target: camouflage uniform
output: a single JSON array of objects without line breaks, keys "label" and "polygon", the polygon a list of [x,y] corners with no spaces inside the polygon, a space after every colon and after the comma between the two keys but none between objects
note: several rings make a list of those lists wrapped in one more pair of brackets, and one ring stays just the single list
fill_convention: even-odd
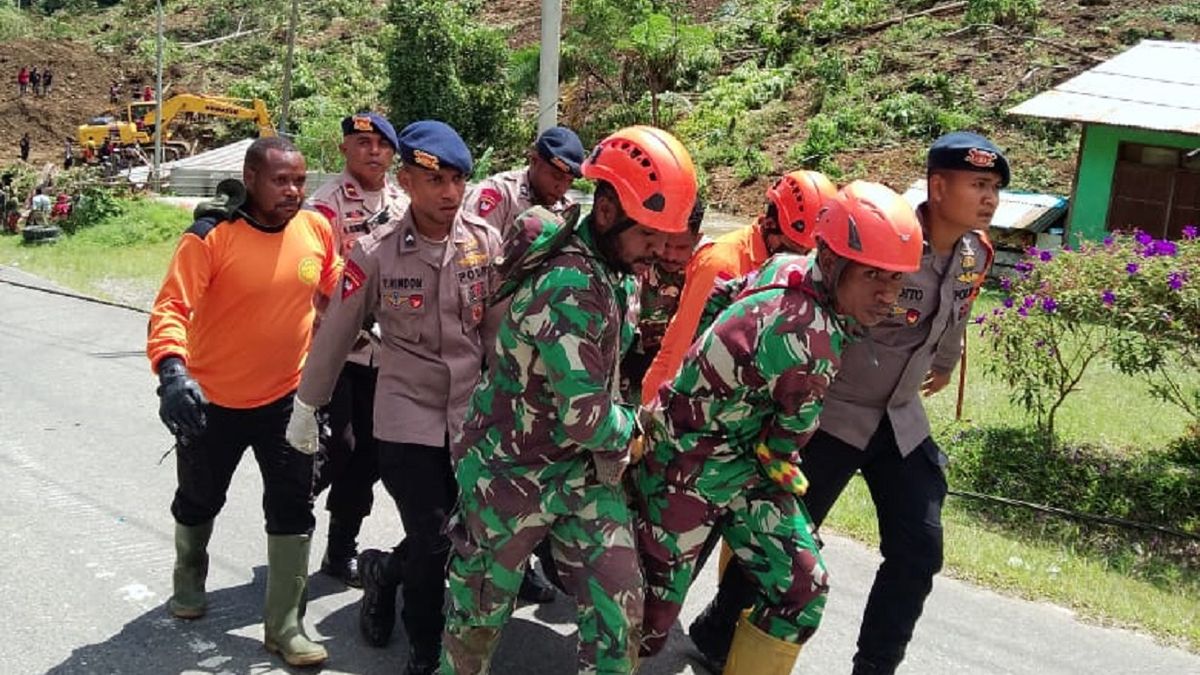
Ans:
[{"label": "camouflage uniform", "polygon": [[640,308],[637,325],[637,338],[632,347],[622,360],[621,369],[621,392],[624,400],[636,402],[641,400],[640,388],[642,379],[661,346],[667,327],[679,306],[679,302],[685,279],[685,270],[670,272],[655,264],[640,278]]},{"label": "camouflage uniform", "polygon": [[695,562],[712,529],[717,529],[755,578],[759,592],[749,620],[773,637],[794,642],[804,642],[819,625],[828,586],[825,568],[812,535],[810,521],[799,497],[807,486],[799,469],[801,448],[816,429],[824,394],[840,364],[840,355],[850,336],[844,319],[832,312],[832,300],[812,257],[778,256],[759,275],[760,282],[724,311],[689,351],[679,374],[652,405],[653,420],[647,431],[655,445],[635,472],[638,544],[647,580],[643,647],[650,654],[660,649],[679,612],[694,573]]},{"label": "camouflage uniform", "polygon": [[472,674],[485,672],[502,627],[510,615],[528,557],[537,543],[549,536],[557,563],[579,605],[580,673],[626,674],[635,667],[643,592],[627,499],[620,486],[605,484],[597,477],[596,463],[624,461],[636,426],[635,409],[615,400],[617,362],[634,337],[627,310],[636,303],[636,280],[607,266],[598,256],[590,219],[584,219],[565,247],[518,287],[501,322],[489,369],[471,399],[457,456],[458,509],[451,520],[449,535],[453,545],[449,568],[451,602],[444,641],[442,673]]}]

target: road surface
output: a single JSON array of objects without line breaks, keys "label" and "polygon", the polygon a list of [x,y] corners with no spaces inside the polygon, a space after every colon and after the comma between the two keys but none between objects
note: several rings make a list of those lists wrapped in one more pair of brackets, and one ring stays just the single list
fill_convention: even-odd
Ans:
[{"label": "road surface", "polygon": [[[170,593],[173,525],[167,508],[174,488],[174,458],[159,459],[172,443],[158,420],[155,384],[143,355],[146,321],[144,314],[0,284],[0,586],[0,610],[5,634],[0,651],[0,673],[119,673],[123,674],[287,672],[262,649],[260,615],[265,573],[265,544],[260,506],[260,482],[252,460],[242,463],[211,543],[210,614],[197,622],[180,622],[168,617],[164,604]],[[1200,673],[1199,656],[1160,646],[1142,635],[1081,624],[1062,608],[1007,598],[960,582],[939,578],[902,672],[936,674]],[[822,629],[802,654],[796,673],[848,674],[858,621],[878,556],[858,543],[828,535],[826,554],[834,585]],[[332,653],[324,673],[399,673],[407,651],[402,629],[386,649],[370,649],[357,637],[357,592],[314,573],[307,622]],[[493,671],[499,675],[574,673],[574,606],[562,599],[548,607],[521,607],[503,635]],[[360,540],[367,545],[386,546],[399,537],[399,517],[381,488]],[[691,659],[690,642],[679,633],[661,656],[645,661],[640,674],[704,673]],[[701,574],[683,617],[686,626],[715,588],[712,565]],[[328,517],[320,510],[312,568],[322,553]],[[44,283],[1,266],[0,280]]]}]

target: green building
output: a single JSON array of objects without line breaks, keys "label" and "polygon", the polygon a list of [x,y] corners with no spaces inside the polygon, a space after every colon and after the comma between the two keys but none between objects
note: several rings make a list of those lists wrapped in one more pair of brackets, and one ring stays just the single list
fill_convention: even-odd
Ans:
[{"label": "green building", "polygon": [[1156,237],[1179,238],[1185,226],[1200,224],[1200,44],[1147,40],[1119,55],[1009,110],[1011,114],[1082,123],[1083,130],[1071,197],[1066,233],[1071,241],[1102,239],[1108,231],[1140,229]]}]

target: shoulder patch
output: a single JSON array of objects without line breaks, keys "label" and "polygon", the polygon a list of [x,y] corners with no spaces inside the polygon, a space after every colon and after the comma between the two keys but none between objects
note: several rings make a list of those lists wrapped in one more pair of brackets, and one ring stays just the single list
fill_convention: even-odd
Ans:
[{"label": "shoulder patch", "polygon": [[336,212],[329,205],[322,203],[316,203],[312,205],[314,210],[324,216],[331,224],[334,223],[336,216]]},{"label": "shoulder patch", "polygon": [[194,221],[185,232],[196,236],[202,240],[221,222],[212,217],[203,217]]},{"label": "shoulder patch", "polygon": [[478,200],[477,212],[481,216],[485,217],[493,211],[499,204],[502,200],[502,196],[500,192],[494,188],[489,187],[481,190]]},{"label": "shoulder patch", "polygon": [[351,296],[362,286],[366,279],[366,273],[351,259],[347,259],[343,268],[341,288],[341,297],[344,300]]}]

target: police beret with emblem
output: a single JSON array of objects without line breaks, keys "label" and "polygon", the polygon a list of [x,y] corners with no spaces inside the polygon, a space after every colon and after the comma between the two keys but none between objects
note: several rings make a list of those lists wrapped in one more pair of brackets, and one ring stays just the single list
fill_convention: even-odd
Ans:
[{"label": "police beret with emblem", "polygon": [[535,148],[540,156],[560,170],[576,177],[582,176],[580,166],[584,159],[584,149],[580,140],[576,133],[570,129],[561,126],[548,129],[538,136],[535,142]]},{"label": "police beret with emblem", "polygon": [[407,165],[418,166],[435,171],[445,167],[455,169],[466,175],[471,173],[473,165],[472,156],[464,141],[454,129],[445,123],[437,120],[423,120],[409,124],[399,134],[399,151],[402,161]]},{"label": "police beret with emblem", "polygon": [[344,137],[361,132],[378,132],[386,142],[395,150],[399,149],[395,129],[387,119],[377,113],[371,112],[362,112],[344,118],[341,123],[341,129]]},{"label": "police beret with emblem", "polygon": [[1001,187],[1006,187],[1010,180],[1010,170],[1008,162],[1002,151],[993,143],[981,135],[970,132],[959,131],[946,134],[935,140],[929,150],[927,158],[927,170],[931,171],[939,169],[994,172],[999,174],[1002,180]]}]

